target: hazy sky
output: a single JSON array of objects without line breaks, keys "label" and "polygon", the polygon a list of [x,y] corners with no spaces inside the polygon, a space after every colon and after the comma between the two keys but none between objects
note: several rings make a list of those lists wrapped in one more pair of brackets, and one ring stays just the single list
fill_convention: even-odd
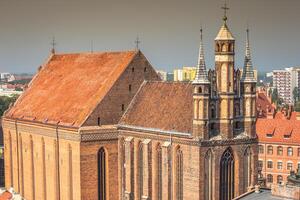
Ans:
[{"label": "hazy sky", "polygon": [[[51,38],[55,34],[58,52],[79,52],[90,51],[91,40],[93,40],[95,51],[109,51],[133,49],[135,37],[139,35],[141,42],[140,47],[153,66],[159,69],[170,71],[183,65],[195,65],[197,60],[199,37],[199,29],[202,24],[204,31],[205,54],[208,67],[212,67],[214,63],[213,49],[214,39],[222,23],[223,12],[220,8],[223,4],[224,0],[92,0],[0,0],[0,71],[21,72],[35,72],[39,66],[44,62],[49,54]],[[236,66],[242,66],[244,56],[245,30],[249,23],[253,63],[261,71],[300,65],[300,0],[229,0],[228,26],[236,39]]]}]

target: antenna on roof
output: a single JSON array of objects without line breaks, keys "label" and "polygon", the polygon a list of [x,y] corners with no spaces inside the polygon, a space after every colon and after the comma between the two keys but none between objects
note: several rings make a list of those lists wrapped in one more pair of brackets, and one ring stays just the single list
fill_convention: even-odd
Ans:
[{"label": "antenna on roof", "polygon": [[137,37],[135,41],[136,46],[136,50],[139,50],[139,44],[142,42],[139,40],[139,36],[137,34]]},{"label": "antenna on roof", "polygon": [[57,44],[55,40],[55,36],[53,36],[52,38],[51,47],[52,45],[51,53],[54,54],[55,54],[55,48],[56,44]]}]

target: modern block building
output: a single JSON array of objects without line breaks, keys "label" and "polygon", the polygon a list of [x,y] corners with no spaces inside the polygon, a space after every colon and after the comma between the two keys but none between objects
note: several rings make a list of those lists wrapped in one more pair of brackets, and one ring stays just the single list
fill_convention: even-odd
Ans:
[{"label": "modern block building", "polygon": [[300,67],[293,67],[289,68],[285,68],[284,70],[274,70],[273,73],[273,86],[278,90],[278,94],[280,98],[282,98],[285,103],[288,104],[292,104],[294,103],[293,92],[294,88],[297,87],[298,87],[299,92],[300,80]]},{"label": "modern block building", "polygon": [[196,73],[196,67],[189,67],[185,66],[181,69],[175,69],[174,72],[174,81],[193,81],[195,79]]}]

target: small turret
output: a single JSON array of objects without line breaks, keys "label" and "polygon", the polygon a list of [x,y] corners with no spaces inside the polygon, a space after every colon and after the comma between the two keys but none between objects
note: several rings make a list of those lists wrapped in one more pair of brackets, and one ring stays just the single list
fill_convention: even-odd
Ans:
[{"label": "small turret", "polygon": [[208,127],[207,129],[208,123],[208,110],[210,91],[210,82],[208,79],[208,75],[206,69],[205,61],[204,56],[203,40],[202,33],[202,28],[200,31],[200,42],[199,53],[197,69],[195,79],[192,83],[194,87],[193,97],[194,103],[194,107],[193,136],[196,138],[203,139],[207,139],[208,137]]}]

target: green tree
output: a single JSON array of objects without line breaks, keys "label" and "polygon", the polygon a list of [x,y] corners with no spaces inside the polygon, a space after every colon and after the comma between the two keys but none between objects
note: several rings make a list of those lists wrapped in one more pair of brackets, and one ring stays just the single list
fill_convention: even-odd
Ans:
[{"label": "green tree", "polygon": [[2,116],[5,111],[9,108],[9,105],[15,102],[19,96],[20,95],[14,94],[16,95],[12,95],[11,97],[4,96],[0,96],[0,116]]},{"label": "green tree", "polygon": [[278,104],[277,103],[279,98],[278,97],[278,91],[276,87],[272,92],[272,96],[271,97],[272,103]]}]

